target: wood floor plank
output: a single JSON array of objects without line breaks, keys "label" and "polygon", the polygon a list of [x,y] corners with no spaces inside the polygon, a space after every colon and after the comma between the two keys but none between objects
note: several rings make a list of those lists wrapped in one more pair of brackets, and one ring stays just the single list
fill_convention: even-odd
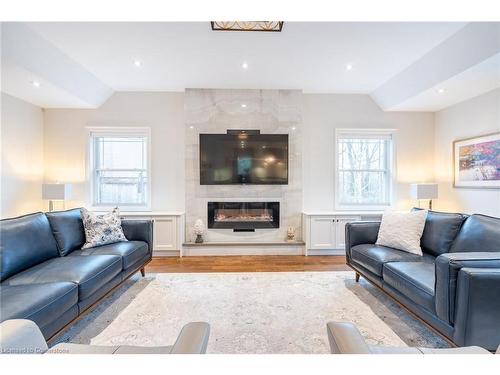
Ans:
[{"label": "wood floor plank", "polygon": [[351,270],[345,265],[345,256],[287,256],[282,255],[278,256],[192,256],[180,258],[181,257],[153,257],[153,259],[146,268],[146,272],[159,273],[185,273],[208,272],[295,272],[318,271],[340,271]]}]

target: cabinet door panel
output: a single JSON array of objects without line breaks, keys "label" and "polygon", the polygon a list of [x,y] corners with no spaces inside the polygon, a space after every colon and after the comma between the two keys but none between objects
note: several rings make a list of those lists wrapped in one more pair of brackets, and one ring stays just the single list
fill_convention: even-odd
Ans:
[{"label": "cabinet door panel", "polygon": [[311,249],[335,249],[335,225],[333,217],[312,217],[311,220],[311,227],[310,231],[311,235]]},{"label": "cabinet door panel", "polygon": [[360,216],[354,216],[350,217],[338,217],[336,220],[336,243],[335,248],[345,250],[345,226],[347,223],[360,220]]},{"label": "cabinet door panel", "polygon": [[177,241],[176,222],[176,218],[170,217],[166,217],[164,218],[155,218],[154,221],[153,232],[154,230],[154,250],[177,250]]}]

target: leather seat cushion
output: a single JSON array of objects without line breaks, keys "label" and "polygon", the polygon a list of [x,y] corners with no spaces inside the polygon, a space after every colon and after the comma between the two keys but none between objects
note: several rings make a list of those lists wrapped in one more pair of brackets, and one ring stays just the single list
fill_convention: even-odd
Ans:
[{"label": "leather seat cushion", "polygon": [[421,245],[423,252],[430,254],[436,257],[444,253],[448,253],[454,240],[458,234],[463,223],[466,218],[466,215],[455,213],[448,213],[429,211],[427,216],[425,225],[421,240]]},{"label": "leather seat cushion", "polygon": [[56,240],[53,235],[47,217],[42,213],[36,213],[15,218],[0,220],[0,282],[15,274],[47,260],[59,256]]},{"label": "leather seat cushion", "polygon": [[384,283],[396,290],[417,304],[432,312],[436,311],[435,310],[434,296],[435,292],[435,274],[434,257],[428,256],[424,257],[421,262],[394,262],[386,263],[383,268],[383,277]]},{"label": "leather seat cushion", "polygon": [[122,262],[121,257],[114,255],[91,255],[83,257],[70,256],[51,259],[16,275],[8,279],[2,284],[11,285],[17,285],[34,284],[54,282],[72,282],[78,284],[78,293],[79,301],[85,300],[121,272],[122,268]]},{"label": "leather seat cushion", "polygon": [[0,314],[1,320],[14,319],[26,319],[33,320],[38,326],[42,327],[56,320],[64,313],[77,304],[78,300],[78,287],[75,283],[69,282],[55,282],[51,283],[31,284],[10,286],[2,283],[0,290]]},{"label": "leather seat cushion", "polygon": [[126,242],[120,242],[86,249],[79,251],[74,251],[71,256],[103,255],[116,255],[122,257],[122,266],[123,270],[127,269],[141,259],[142,259],[148,255],[148,243],[141,241],[130,241]]},{"label": "leather seat cushion", "polygon": [[464,223],[449,252],[500,252],[500,218],[490,217],[490,216],[474,214],[469,217]]},{"label": "leather seat cushion", "polygon": [[389,247],[372,244],[363,244],[361,245],[357,245],[351,248],[351,259],[362,266],[382,278],[382,273],[383,265],[388,262],[401,261],[406,261],[408,262],[413,261],[417,262],[422,260],[422,257],[417,255],[394,249]]},{"label": "leather seat cushion", "polygon": [[46,215],[49,221],[53,233],[58,245],[58,249],[61,256],[64,256],[77,249],[81,249],[85,242],[85,233],[80,208],[70,210],[55,212],[47,212]]}]

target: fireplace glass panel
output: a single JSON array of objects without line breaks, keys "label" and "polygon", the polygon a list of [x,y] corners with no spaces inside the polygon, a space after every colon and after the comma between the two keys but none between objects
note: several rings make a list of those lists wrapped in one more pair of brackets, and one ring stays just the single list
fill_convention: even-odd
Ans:
[{"label": "fireplace glass panel", "polygon": [[279,228],[280,215],[279,202],[208,202],[208,228],[233,229],[252,229]]},{"label": "fireplace glass panel", "polygon": [[272,210],[264,208],[262,209],[215,209],[215,222],[273,222],[273,217]]}]

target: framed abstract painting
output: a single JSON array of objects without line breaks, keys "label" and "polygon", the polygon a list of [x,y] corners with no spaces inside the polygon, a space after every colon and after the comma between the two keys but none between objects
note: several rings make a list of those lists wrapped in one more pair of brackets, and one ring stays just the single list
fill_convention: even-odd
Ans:
[{"label": "framed abstract painting", "polygon": [[471,188],[487,188],[500,189],[500,133],[486,135],[455,141],[453,142],[454,174],[454,187]]}]

